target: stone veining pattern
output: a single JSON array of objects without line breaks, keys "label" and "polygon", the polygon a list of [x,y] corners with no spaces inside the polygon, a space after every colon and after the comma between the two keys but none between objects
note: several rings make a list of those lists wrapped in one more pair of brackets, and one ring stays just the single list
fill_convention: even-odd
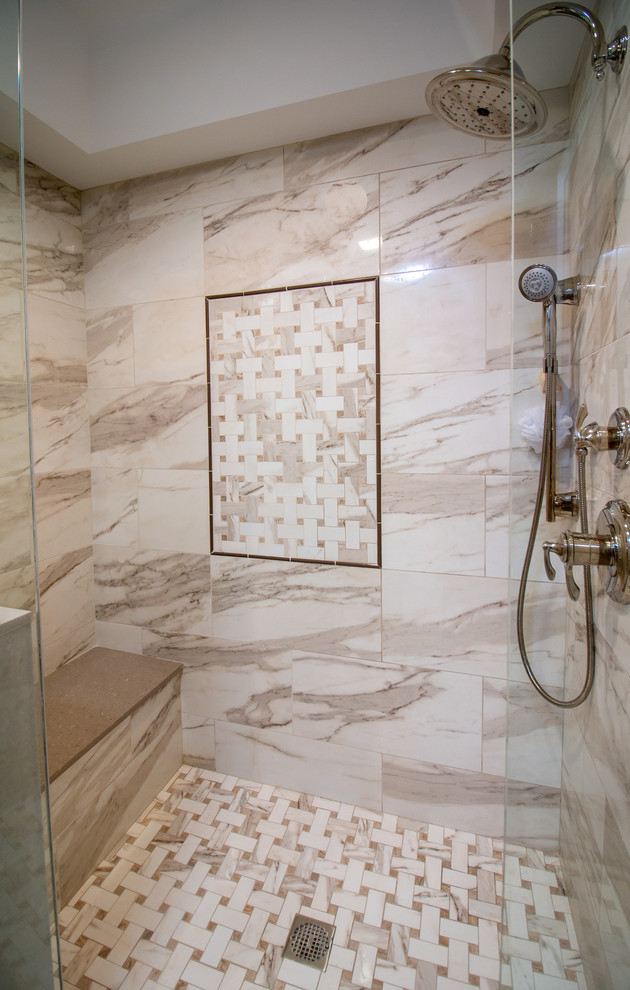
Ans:
[{"label": "stone veining pattern", "polygon": [[[500,975],[504,987],[556,990],[584,987],[568,905],[553,861],[530,849],[509,848],[504,886],[501,842],[465,831],[440,827],[184,765],[129,831],[122,846],[96,870],[60,915],[65,990],[100,987],[109,990],[219,990],[376,988],[410,990],[458,990],[469,986],[498,990]],[[281,957],[291,923],[297,913],[337,926],[330,959],[324,974]],[[501,898],[504,890],[506,920],[503,967],[500,958]]]},{"label": "stone veining pattern", "polygon": [[210,369],[213,551],[228,554],[373,565],[379,562],[377,511],[377,406],[376,383],[377,283],[374,279],[208,299],[208,344]]}]

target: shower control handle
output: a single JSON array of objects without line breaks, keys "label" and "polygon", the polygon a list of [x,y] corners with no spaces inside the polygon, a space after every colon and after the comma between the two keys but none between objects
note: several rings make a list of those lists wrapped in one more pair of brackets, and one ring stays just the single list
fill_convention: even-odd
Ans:
[{"label": "shower control handle", "polygon": [[579,596],[580,590],[573,576],[572,567],[594,565],[608,569],[606,591],[613,600],[622,603],[630,603],[630,506],[622,500],[613,500],[606,505],[599,515],[596,534],[578,534],[567,530],[554,541],[548,541],[543,544],[545,570],[549,580],[554,580],[556,572],[551,562],[551,553],[557,554],[565,565],[567,589],[571,599],[576,600]]},{"label": "shower control handle", "polygon": [[580,594],[580,590],[573,576],[573,561],[570,557],[568,537],[574,535],[568,532],[564,532],[556,541],[548,541],[543,544],[544,564],[547,576],[550,581],[555,580],[556,572],[551,562],[550,553],[556,553],[565,564],[565,575],[568,593],[572,600],[577,600]]},{"label": "shower control handle", "polygon": [[618,407],[611,416],[607,427],[601,427],[596,421],[584,425],[588,412],[586,404],[582,403],[577,414],[575,428],[574,443],[577,450],[589,448],[599,451],[607,450],[611,452],[611,458],[615,466],[621,469],[626,468],[630,462],[630,412],[624,407]]}]

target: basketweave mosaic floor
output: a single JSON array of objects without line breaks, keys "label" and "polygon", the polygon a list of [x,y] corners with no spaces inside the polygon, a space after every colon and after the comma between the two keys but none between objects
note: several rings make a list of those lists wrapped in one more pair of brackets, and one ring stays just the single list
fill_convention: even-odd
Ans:
[{"label": "basketweave mosaic floor", "polygon": [[[568,903],[557,873],[557,862],[539,852],[511,846],[503,884],[502,842],[462,831],[421,823],[184,765],[129,831],[121,847],[91,876],[60,916],[64,990],[221,990],[376,988],[387,990],[458,990],[465,987],[499,990],[501,898],[506,897],[507,936],[504,940],[503,986],[523,990],[585,989]],[[326,971],[322,972],[281,957],[293,918],[298,913],[337,926]]]}]

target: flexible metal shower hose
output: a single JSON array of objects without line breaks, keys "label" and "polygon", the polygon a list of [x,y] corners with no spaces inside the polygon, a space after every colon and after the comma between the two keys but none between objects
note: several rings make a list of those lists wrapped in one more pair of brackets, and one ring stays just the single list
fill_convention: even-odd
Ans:
[{"label": "flexible metal shower hose", "polygon": [[[551,403],[555,400],[556,382],[554,373],[546,377],[543,443],[537,494],[528,543],[522,568],[517,605],[517,635],[520,654],[526,672],[531,682],[540,695],[553,705],[562,708],[575,708],[582,704],[590,693],[594,682],[595,666],[595,654],[592,585],[590,565],[584,566],[584,585],[587,655],[587,669],[584,684],[579,694],[572,699],[564,701],[554,697],[545,690],[535,676],[528,657],[524,636],[524,607],[528,576],[536,540],[545,491],[545,483],[548,460],[550,456],[550,447]],[[587,450],[581,446],[576,451],[578,462],[578,499],[582,531],[588,534],[588,512],[586,494],[585,466]]]}]

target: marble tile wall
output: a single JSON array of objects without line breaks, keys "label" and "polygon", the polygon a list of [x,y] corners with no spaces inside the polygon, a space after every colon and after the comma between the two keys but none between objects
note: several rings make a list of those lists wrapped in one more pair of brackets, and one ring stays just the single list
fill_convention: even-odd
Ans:
[{"label": "marble tile wall", "polygon": [[[510,357],[510,149],[454,132],[428,116],[87,191],[82,197],[88,342],[88,404],[91,422],[97,639],[103,645],[183,660],[184,752],[193,762],[282,786],[313,789],[330,797],[493,835],[502,834],[507,622]],[[381,386],[383,569],[209,555],[207,425],[202,297],[379,275],[381,283]],[[540,143],[528,147],[520,179],[528,197],[516,223],[526,232],[526,259],[545,251],[563,220],[557,213],[556,181],[564,165],[566,117],[563,93],[552,93],[550,125]],[[538,314],[526,309],[515,355],[525,369],[539,357]],[[523,803],[545,805],[555,781],[523,779]],[[533,460],[517,442],[522,469],[531,473]],[[549,652],[541,631],[537,645],[543,656]]]},{"label": "marble tile wall", "polygon": [[0,510],[3,523],[0,534],[0,606],[26,610],[31,609],[34,601],[34,575],[31,512],[31,488],[29,472],[28,400],[23,322],[21,224],[19,185],[19,163],[17,153],[0,143],[0,200],[2,221],[0,225],[0,255],[2,266],[0,289]]},{"label": "marble tile wall", "polygon": [[27,300],[31,386],[36,517],[41,601],[41,631],[44,672],[49,672],[92,645],[94,634],[94,602],[90,457],[90,437],[87,388],[87,356],[83,282],[82,227],[79,192],[30,162],[25,168]]},{"label": "marble tile wall", "polygon": [[[589,988],[603,990],[630,985],[630,820],[628,768],[630,761],[630,648],[628,607],[617,605],[605,596],[599,581],[594,580],[597,665],[594,692],[584,706],[564,716],[560,855],[586,964],[585,971]],[[572,264],[586,285],[571,341],[574,395],[588,404],[589,418],[606,425],[615,407],[630,403],[630,261],[630,124],[629,120],[630,74],[610,75],[599,85],[585,63],[571,92],[570,184]],[[588,456],[589,515],[592,528],[603,505],[612,498],[630,499],[630,475],[615,468],[606,452]],[[585,657],[583,610],[579,605],[570,609],[567,636],[567,690],[578,690],[583,676]],[[598,9],[608,38],[630,17],[628,0],[603,0]]]}]

